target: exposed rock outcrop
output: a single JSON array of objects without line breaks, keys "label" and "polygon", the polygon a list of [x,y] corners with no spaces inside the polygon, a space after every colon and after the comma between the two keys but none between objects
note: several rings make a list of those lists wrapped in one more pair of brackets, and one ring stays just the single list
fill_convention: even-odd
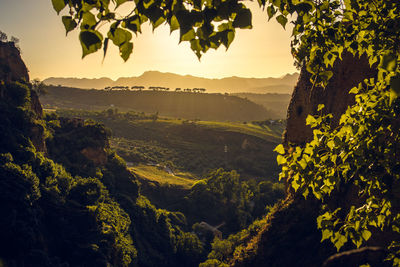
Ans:
[{"label": "exposed rock outcrop", "polygon": [[[19,82],[30,87],[28,70],[24,62],[21,57],[19,49],[15,46],[14,42],[0,42],[0,80],[5,86],[10,87],[8,84],[15,82]],[[43,125],[33,123],[31,127],[29,136],[36,149],[41,152],[46,152],[46,148]],[[35,119],[41,119],[43,116],[43,111],[38,96],[35,91],[29,89],[30,106],[35,115]],[[13,93],[8,93],[0,88],[0,98],[4,99],[8,103],[12,97]]]},{"label": "exposed rock outcrop", "polygon": [[316,114],[319,103],[325,105],[324,112],[333,114],[333,118],[332,122],[333,126],[337,126],[341,115],[344,113],[348,106],[354,104],[354,95],[348,93],[351,89],[366,78],[374,77],[377,73],[375,69],[371,68],[366,57],[356,58],[349,53],[343,55],[342,61],[337,60],[332,69],[333,75],[326,88],[318,87],[313,87],[310,81],[310,74],[303,68],[296,86],[295,86],[288,109],[287,118],[287,124],[286,131],[284,135],[284,144],[292,143],[298,145],[304,144],[312,139],[312,131],[310,127],[306,125],[306,119],[309,114]]},{"label": "exposed rock outcrop", "polygon": [[20,52],[13,42],[0,42],[0,79],[8,83],[14,81],[22,81],[29,82],[29,78],[28,71],[26,66],[21,58]]},{"label": "exposed rock outcrop", "polygon": [[[263,265],[274,266],[320,266],[331,256],[336,252],[332,244],[327,241],[321,243],[321,232],[317,228],[316,221],[320,203],[311,197],[306,200],[300,196],[291,195],[284,203],[270,218],[270,224],[262,230],[241,255],[234,257],[231,266],[259,266]],[[333,127],[337,126],[341,115],[346,111],[347,107],[355,103],[354,95],[348,93],[352,88],[365,79],[373,77],[377,74],[376,69],[370,67],[366,57],[356,58],[349,54],[344,54],[342,60],[335,63],[332,69],[333,75],[326,88],[313,87],[310,81],[310,74],[303,68],[296,86],[288,109],[287,126],[284,136],[284,144],[303,145],[312,139],[312,129],[306,125],[306,119],[309,114],[317,114],[318,104],[325,104],[324,113],[334,114],[331,122]],[[330,266],[355,266],[354,263],[363,264],[362,259],[368,258],[371,264],[377,263],[381,266],[385,266],[380,257],[373,258],[367,257],[370,251],[361,251],[356,256],[350,255],[346,258],[347,262],[338,264],[331,262]],[[344,192],[331,198],[339,205],[348,205],[357,201],[357,194],[350,187]],[[380,244],[379,239],[386,239],[382,234],[377,237],[371,238],[369,244],[375,246]],[[342,250],[347,250],[353,248],[346,245]]]},{"label": "exposed rock outcrop", "polygon": [[107,162],[107,155],[105,150],[103,149],[105,148],[97,147],[87,147],[83,149],[79,152],[83,155],[88,159],[92,161],[96,165],[105,165]]}]

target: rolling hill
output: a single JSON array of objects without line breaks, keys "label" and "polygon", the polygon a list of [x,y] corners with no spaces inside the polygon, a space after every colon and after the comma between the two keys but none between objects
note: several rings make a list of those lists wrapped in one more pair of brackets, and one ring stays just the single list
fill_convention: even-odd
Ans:
[{"label": "rolling hill", "polygon": [[291,94],[275,94],[266,93],[268,94],[247,93],[236,93],[235,96],[238,96],[249,100],[257,104],[261,105],[267,109],[271,110],[274,114],[276,114],[278,118],[286,118],[287,114],[288,105],[289,105],[291,98]]},{"label": "rolling hill", "polygon": [[176,118],[224,121],[245,121],[262,120],[279,117],[274,113],[255,103],[241,97],[219,94],[212,94],[181,92],[141,91],[116,91],[94,90],[87,90],[65,87],[57,87],[51,86],[47,88],[47,94],[41,96],[40,100],[46,108],[70,108],[88,110],[102,110],[107,108],[114,107],[125,111],[132,110],[140,112],[152,113]]}]

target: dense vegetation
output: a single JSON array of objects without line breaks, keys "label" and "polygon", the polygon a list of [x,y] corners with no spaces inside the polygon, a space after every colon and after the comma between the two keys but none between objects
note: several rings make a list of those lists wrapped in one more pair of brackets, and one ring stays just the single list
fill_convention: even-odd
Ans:
[{"label": "dense vegetation", "polygon": [[[5,264],[37,266],[105,266],[110,265],[125,266],[130,264],[144,266],[155,266],[161,261],[167,266],[194,266],[199,261],[204,250],[199,240],[195,235],[184,231],[187,227],[184,216],[155,208],[147,199],[139,194],[137,181],[127,169],[124,162],[107,147],[108,135],[104,127],[93,123],[76,124],[73,120],[61,120],[51,116],[43,120],[32,110],[31,93],[27,85],[16,83],[1,85],[1,99],[0,103],[1,115],[0,177],[1,203],[8,203],[1,206],[0,257]],[[105,161],[101,163],[82,155],[82,149],[96,149]],[[38,151],[32,143],[43,137],[47,138],[48,154]]]},{"label": "dense vegetation", "polygon": [[[1,86],[0,112],[1,141],[0,152],[0,201],[8,205],[1,205],[0,260],[7,265],[52,266],[63,266],[67,264],[73,266],[158,266],[161,261],[163,266],[194,266],[204,260],[214,236],[210,229],[202,227],[202,220],[214,224],[224,222],[220,229],[225,235],[245,227],[265,212],[266,205],[271,205],[284,196],[282,185],[271,182],[243,182],[235,171],[227,172],[220,169],[209,174],[205,179],[197,181],[179,203],[169,207],[173,212],[157,208],[139,192],[138,180],[127,168],[124,161],[109,147],[110,131],[94,121],[75,118],[60,118],[54,113],[41,116],[33,107],[33,101],[30,96],[35,92],[29,89],[30,84],[8,83]],[[193,228],[200,237],[190,232]],[[213,213],[208,209],[214,207]]]},{"label": "dense vegetation", "polygon": [[191,93],[183,92],[138,91],[116,91],[94,90],[86,90],[64,87],[56,87],[50,86],[46,88],[48,93],[41,97],[41,101],[45,107],[70,108],[89,110],[94,110],[105,109],[113,106],[121,110],[132,110],[149,113],[157,113],[164,116],[168,116],[176,118],[227,121],[240,121],[263,120],[277,116],[272,113],[261,106],[250,101],[234,96],[219,94]]},{"label": "dense vegetation", "polygon": [[[210,122],[203,122],[183,121],[159,118],[155,115],[149,115],[133,112],[123,113],[113,109],[96,112],[73,110],[59,110],[55,113],[61,116],[73,118],[79,122],[81,118],[91,119],[99,121],[110,127],[114,135],[111,144],[122,157],[135,166],[131,170],[137,174],[141,182],[141,191],[158,207],[181,212],[186,216],[189,225],[203,221],[213,225],[224,223],[220,230],[225,234],[237,231],[248,225],[256,218],[264,214],[266,205],[272,205],[279,199],[283,197],[283,185],[277,182],[277,170],[275,166],[274,154],[265,152],[270,151],[279,143],[281,130],[284,125],[277,122],[271,126],[270,121],[255,121],[253,126],[242,124],[225,124]],[[213,170],[221,167],[233,170],[238,170],[242,177],[235,171]],[[165,170],[168,166],[175,174],[169,176]],[[80,163],[82,155],[70,157]],[[225,156],[224,145],[229,146],[229,154]],[[80,140],[84,139],[84,135],[73,134]],[[61,145],[55,145],[59,151],[65,150]],[[209,212],[210,206],[214,212]],[[206,243],[213,241],[209,238]],[[245,158],[247,163],[242,163]]]}]

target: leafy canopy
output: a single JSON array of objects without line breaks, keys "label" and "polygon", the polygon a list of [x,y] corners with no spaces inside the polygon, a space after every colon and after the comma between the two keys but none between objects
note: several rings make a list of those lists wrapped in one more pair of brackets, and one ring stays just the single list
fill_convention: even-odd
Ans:
[{"label": "leafy canopy", "polygon": [[[234,0],[219,1],[211,0],[192,0],[186,1],[172,0],[57,0],[52,0],[53,7],[58,13],[69,9],[69,13],[61,17],[67,33],[80,26],[80,33],[79,37],[83,52],[83,57],[102,48],[105,56],[110,39],[113,44],[119,47],[120,55],[126,62],[133,50],[132,33],[136,34],[141,33],[141,25],[149,20],[154,29],[164,23],[168,24],[171,31],[180,30],[180,41],[189,41],[192,49],[199,58],[210,48],[217,49],[221,44],[228,48],[234,39],[235,29],[240,28],[244,29],[251,28],[251,12],[244,4]],[[127,16],[118,15],[118,8],[126,2],[134,2],[134,8]],[[100,32],[99,28],[105,24],[109,25],[105,33]]]}]

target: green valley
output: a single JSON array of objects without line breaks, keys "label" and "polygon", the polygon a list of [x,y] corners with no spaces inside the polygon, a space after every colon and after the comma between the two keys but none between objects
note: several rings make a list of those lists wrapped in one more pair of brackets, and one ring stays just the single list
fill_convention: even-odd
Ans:
[{"label": "green valley", "polygon": [[187,171],[199,177],[213,169],[222,167],[226,169],[237,170],[244,178],[255,178],[259,180],[276,178],[279,172],[275,159],[275,153],[271,151],[280,142],[285,123],[284,121],[255,121],[251,123],[241,123],[206,121],[197,121],[163,118],[155,114],[149,114],[130,112],[119,112],[115,108],[102,111],[63,110],[57,110],[56,114],[62,117],[91,119],[102,123],[112,131],[111,145],[117,152],[123,158],[130,164],[165,165],[174,170]]}]

